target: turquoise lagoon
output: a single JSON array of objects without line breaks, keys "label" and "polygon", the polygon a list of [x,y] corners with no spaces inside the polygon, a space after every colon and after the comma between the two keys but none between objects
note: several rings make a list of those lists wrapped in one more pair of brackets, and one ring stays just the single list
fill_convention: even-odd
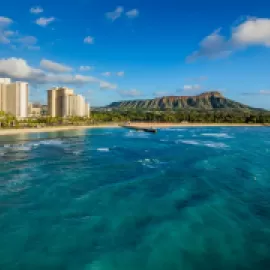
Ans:
[{"label": "turquoise lagoon", "polygon": [[270,128],[264,127],[227,127],[201,128],[171,128],[159,130],[157,135],[118,129],[92,129],[80,131],[33,134],[0,137],[0,269],[7,270],[28,269],[77,270],[152,270],[257,269],[270,269]]}]

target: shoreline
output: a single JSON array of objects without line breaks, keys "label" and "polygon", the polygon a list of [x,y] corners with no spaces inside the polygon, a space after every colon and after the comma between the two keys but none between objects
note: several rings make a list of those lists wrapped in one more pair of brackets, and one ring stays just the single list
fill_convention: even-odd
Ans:
[{"label": "shoreline", "polygon": [[[119,128],[119,124],[103,124],[105,125],[89,126],[72,126],[54,127],[32,128],[7,129],[0,129],[0,136],[12,135],[16,135],[20,133],[44,133],[48,132],[67,131],[80,130],[87,129],[110,128]],[[232,123],[234,124],[226,123],[145,123],[147,122],[139,123],[134,122],[130,125],[141,127],[166,128],[181,127],[263,127],[268,126],[269,128],[269,125],[259,124],[250,124]]]}]

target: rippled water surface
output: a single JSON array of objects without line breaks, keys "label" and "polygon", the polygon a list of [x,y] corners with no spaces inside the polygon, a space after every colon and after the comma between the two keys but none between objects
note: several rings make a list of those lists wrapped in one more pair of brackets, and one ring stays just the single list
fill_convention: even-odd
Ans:
[{"label": "rippled water surface", "polygon": [[0,269],[119,270],[146,270],[241,269],[270,269],[270,128],[235,128],[186,128],[164,129],[155,134],[132,132],[121,129],[97,129],[93,130],[11,136],[0,137]]}]

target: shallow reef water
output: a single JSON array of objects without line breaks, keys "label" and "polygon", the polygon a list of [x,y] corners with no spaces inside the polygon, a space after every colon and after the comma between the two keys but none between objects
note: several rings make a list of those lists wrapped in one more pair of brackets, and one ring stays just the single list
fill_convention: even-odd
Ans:
[{"label": "shallow reef water", "polygon": [[266,127],[194,127],[160,129],[156,135],[119,129],[94,129],[0,137],[0,269],[11,270],[23,269],[86,270],[185,270],[270,269],[270,129]]}]

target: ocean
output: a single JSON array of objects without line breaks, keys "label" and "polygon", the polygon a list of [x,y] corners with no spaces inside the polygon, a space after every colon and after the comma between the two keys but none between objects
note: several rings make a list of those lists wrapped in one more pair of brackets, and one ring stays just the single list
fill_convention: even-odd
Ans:
[{"label": "ocean", "polygon": [[159,130],[157,134],[134,132],[123,129],[94,129],[65,132],[26,134],[0,137],[0,269],[7,270],[27,269],[78,270],[185,270],[270,269],[270,127],[194,127],[192,128],[169,128]]}]

